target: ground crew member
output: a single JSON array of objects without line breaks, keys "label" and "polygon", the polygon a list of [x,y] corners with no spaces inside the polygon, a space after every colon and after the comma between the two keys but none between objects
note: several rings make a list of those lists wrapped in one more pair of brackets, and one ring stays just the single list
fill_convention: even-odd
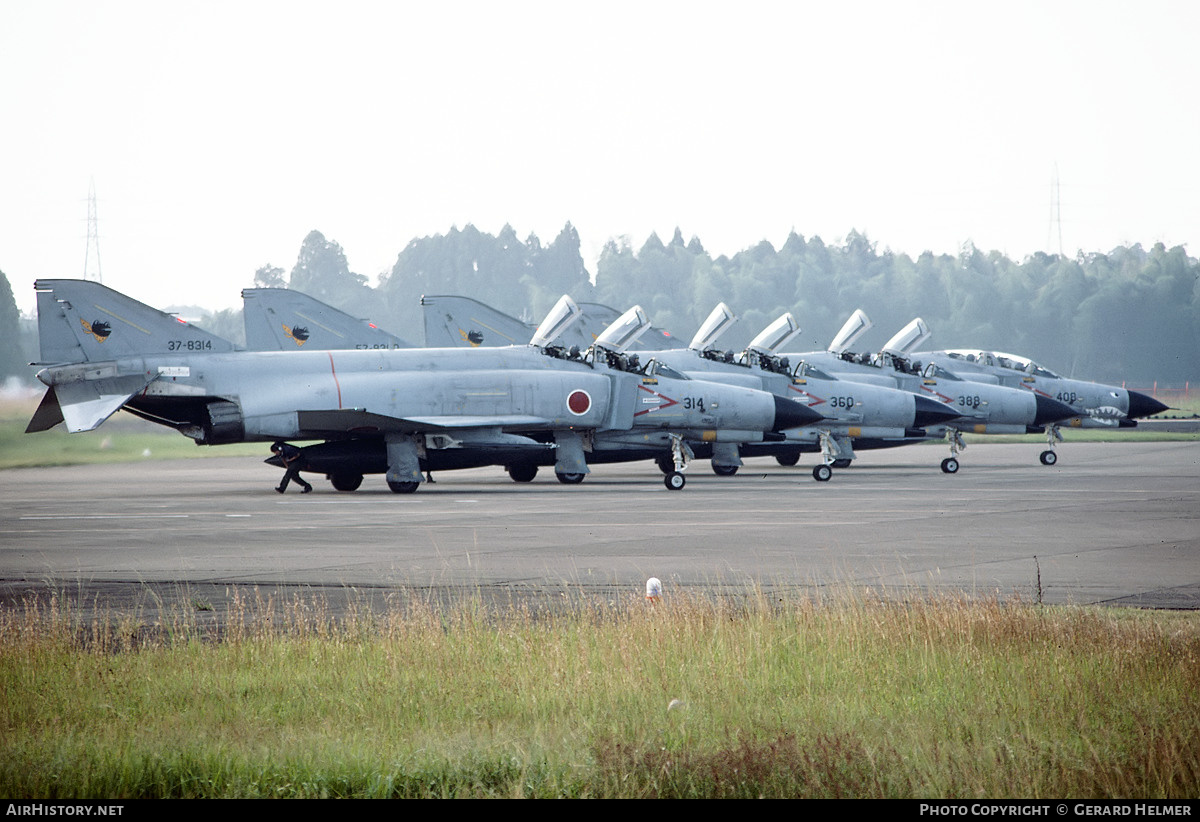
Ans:
[{"label": "ground crew member", "polygon": [[301,450],[293,445],[281,442],[275,442],[271,447],[272,452],[278,455],[283,462],[286,471],[281,483],[275,490],[281,494],[285,492],[289,482],[293,480],[303,488],[302,493],[308,493],[313,490],[311,485],[300,476],[299,467],[299,459],[301,455]]}]

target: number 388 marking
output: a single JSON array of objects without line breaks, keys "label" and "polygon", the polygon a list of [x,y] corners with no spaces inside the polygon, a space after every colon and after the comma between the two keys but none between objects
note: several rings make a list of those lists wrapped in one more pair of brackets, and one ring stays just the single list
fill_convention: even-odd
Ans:
[{"label": "number 388 marking", "polygon": [[979,408],[982,403],[981,398],[977,395],[960,395],[957,399],[957,401],[960,406],[972,408]]}]

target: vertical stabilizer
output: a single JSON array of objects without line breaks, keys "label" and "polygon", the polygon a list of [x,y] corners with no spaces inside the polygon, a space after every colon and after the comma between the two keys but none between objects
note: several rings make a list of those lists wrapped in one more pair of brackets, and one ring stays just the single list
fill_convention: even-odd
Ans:
[{"label": "vertical stabilizer", "polygon": [[471,298],[449,295],[434,295],[421,297],[426,347],[486,347],[522,345],[529,340],[533,329],[530,325]]},{"label": "vertical stabilizer", "polygon": [[279,288],[251,288],[242,290],[247,349],[257,351],[293,350],[386,349],[412,347],[406,341],[366,321],[361,320],[298,291]]},{"label": "vertical stabilizer", "polygon": [[146,305],[95,282],[80,280],[39,280],[35,283],[39,309],[39,338],[43,363],[99,362],[158,353],[217,353],[235,350],[233,344],[173,316]]}]

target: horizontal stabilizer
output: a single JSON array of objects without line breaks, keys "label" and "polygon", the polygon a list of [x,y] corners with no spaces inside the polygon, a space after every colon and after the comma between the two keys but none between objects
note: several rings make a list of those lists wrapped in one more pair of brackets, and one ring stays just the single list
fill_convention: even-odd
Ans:
[{"label": "horizontal stabilizer", "polygon": [[94,430],[118,410],[132,397],[141,391],[151,381],[140,375],[65,383],[50,387],[26,429],[27,433],[47,430],[60,422],[64,422],[68,431],[73,433]]}]

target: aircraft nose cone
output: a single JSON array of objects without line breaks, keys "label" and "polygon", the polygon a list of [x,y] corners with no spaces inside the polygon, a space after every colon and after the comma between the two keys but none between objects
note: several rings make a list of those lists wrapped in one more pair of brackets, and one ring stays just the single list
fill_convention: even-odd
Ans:
[{"label": "aircraft nose cone", "polygon": [[1081,412],[1077,411],[1070,406],[1055,399],[1035,394],[1036,409],[1034,425],[1041,425],[1079,416]]},{"label": "aircraft nose cone", "polygon": [[1169,409],[1169,407],[1149,396],[1135,391],[1128,391],[1129,401],[1128,417],[1135,418],[1153,416]]},{"label": "aircraft nose cone", "polygon": [[961,416],[956,410],[942,403],[920,395],[914,395],[915,405],[915,411],[913,427],[922,428],[934,426],[946,423]]},{"label": "aircraft nose cone", "polygon": [[772,430],[777,432],[789,429],[813,424],[825,419],[821,414],[799,403],[792,400],[774,396],[775,414],[775,422]]}]

